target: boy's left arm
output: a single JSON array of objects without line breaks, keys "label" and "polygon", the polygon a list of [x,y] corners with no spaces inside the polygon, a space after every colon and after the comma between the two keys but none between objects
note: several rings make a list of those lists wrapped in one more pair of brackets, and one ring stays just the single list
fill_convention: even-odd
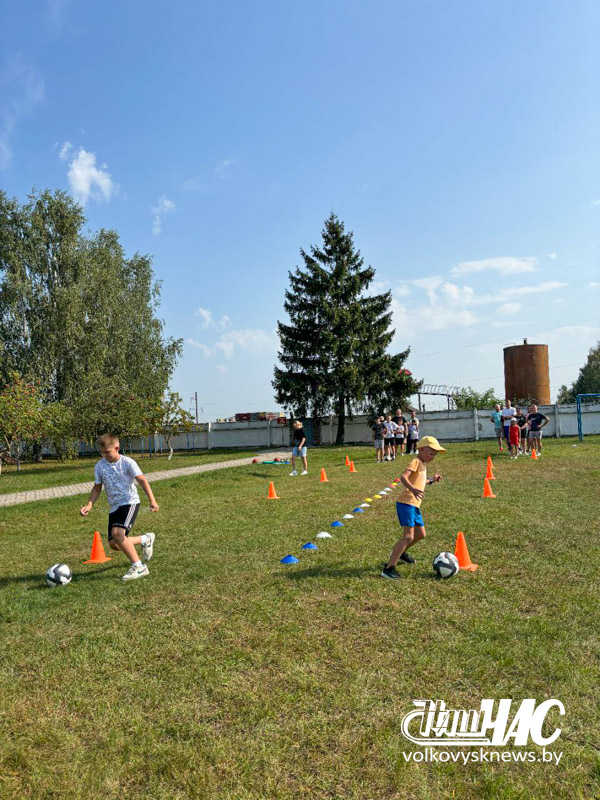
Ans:
[{"label": "boy's left arm", "polygon": [[431,486],[433,483],[441,482],[442,478],[441,473],[437,473],[431,477],[428,481],[428,482]]},{"label": "boy's left arm", "polygon": [[150,504],[151,511],[155,512],[159,510],[159,507],[154,497],[152,490],[148,481],[146,477],[142,473],[135,478],[138,483],[144,490],[149,500]]}]

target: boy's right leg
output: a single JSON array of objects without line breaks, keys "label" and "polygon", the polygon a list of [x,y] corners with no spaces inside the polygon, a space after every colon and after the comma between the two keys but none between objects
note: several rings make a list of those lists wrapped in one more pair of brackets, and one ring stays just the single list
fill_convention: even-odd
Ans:
[{"label": "boy's right leg", "polygon": [[296,456],[292,453],[291,459],[292,467],[292,471],[289,476],[293,476],[297,475],[296,466]]}]

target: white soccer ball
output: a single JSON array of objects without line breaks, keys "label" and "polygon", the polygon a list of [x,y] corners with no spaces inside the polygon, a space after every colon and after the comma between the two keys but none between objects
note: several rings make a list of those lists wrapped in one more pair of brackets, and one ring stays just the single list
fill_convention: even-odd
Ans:
[{"label": "white soccer ball", "polygon": [[51,587],[64,586],[70,583],[72,579],[72,572],[68,565],[61,563],[57,563],[49,568],[46,573],[46,584]]},{"label": "white soccer ball", "polygon": [[450,578],[457,574],[459,570],[459,565],[458,560],[455,555],[449,552],[440,552],[433,560],[433,568],[438,577],[443,578]]}]

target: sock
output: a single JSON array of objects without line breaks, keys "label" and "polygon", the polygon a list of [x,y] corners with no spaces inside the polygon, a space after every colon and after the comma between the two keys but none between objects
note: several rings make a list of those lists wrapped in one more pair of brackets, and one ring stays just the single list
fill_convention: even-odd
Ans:
[{"label": "sock", "polygon": [[141,537],[141,545],[144,545],[148,543],[149,538],[147,534],[143,534]]},{"label": "sock", "polygon": [[137,560],[137,561],[132,563],[132,566],[135,567],[139,567],[143,566],[141,560]]}]

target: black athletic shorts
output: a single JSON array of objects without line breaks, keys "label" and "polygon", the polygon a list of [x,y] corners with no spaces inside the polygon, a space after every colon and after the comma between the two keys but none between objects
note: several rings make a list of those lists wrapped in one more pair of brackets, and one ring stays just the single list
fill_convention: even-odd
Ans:
[{"label": "black athletic shorts", "polygon": [[403,444],[405,440],[404,437],[397,437],[399,436],[395,437],[395,442],[398,447],[399,447]]},{"label": "black athletic shorts", "polygon": [[108,540],[112,540],[112,528],[115,527],[123,528],[127,536],[134,524],[139,510],[140,504],[136,504],[120,506],[114,511],[109,514],[108,527]]}]

